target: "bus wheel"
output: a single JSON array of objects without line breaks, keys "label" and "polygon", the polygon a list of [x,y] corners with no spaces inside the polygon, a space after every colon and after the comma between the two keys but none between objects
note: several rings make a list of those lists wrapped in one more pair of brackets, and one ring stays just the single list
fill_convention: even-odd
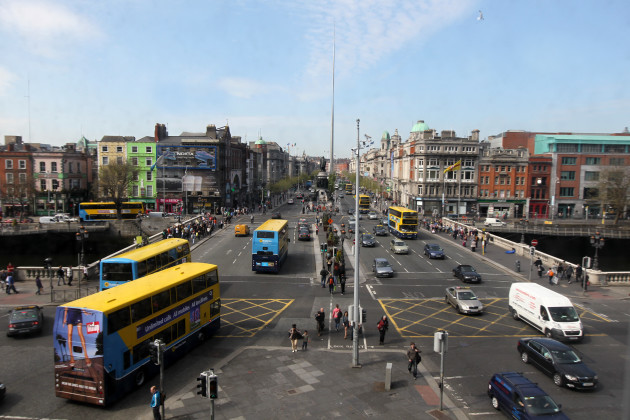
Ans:
[{"label": "bus wheel", "polygon": [[135,375],[135,385],[138,387],[142,386],[144,384],[145,380],[145,374],[144,369],[140,369]]},{"label": "bus wheel", "polygon": [[205,334],[203,333],[205,332],[200,332],[198,335],[198,341],[200,342],[204,342],[206,338]]}]

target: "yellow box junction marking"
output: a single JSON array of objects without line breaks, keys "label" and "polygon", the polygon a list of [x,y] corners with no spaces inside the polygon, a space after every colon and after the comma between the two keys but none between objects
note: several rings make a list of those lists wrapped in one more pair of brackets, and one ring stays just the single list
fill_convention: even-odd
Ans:
[{"label": "yellow box junction marking", "polygon": [[[222,327],[216,337],[251,337],[264,328],[276,318],[281,313],[293,303],[294,299],[227,299],[223,298],[221,301],[221,317]],[[235,329],[230,334],[225,335],[221,332],[232,329],[228,327]]]}]

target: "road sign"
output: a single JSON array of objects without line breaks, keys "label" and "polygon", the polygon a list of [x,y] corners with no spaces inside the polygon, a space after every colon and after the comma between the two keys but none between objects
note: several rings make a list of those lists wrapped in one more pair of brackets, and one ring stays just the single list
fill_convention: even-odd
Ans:
[{"label": "road sign", "polygon": [[534,238],[531,242],[531,246],[535,246],[534,247],[538,245],[538,241],[535,239]]},{"label": "road sign", "polygon": [[328,224],[333,224],[333,220],[330,218],[327,220]]}]

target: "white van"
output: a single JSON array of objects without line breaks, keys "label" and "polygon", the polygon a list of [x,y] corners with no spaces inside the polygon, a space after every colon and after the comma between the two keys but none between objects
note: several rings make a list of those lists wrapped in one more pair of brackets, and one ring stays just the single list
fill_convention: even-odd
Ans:
[{"label": "white van", "polygon": [[497,218],[486,218],[484,222],[484,226],[496,226],[501,227],[506,226],[506,223]]},{"label": "white van", "polygon": [[57,221],[56,217],[52,216],[41,216],[39,219],[39,223],[56,223]]},{"label": "white van", "polygon": [[548,337],[564,341],[581,341],[583,337],[583,327],[577,312],[568,298],[536,283],[518,282],[512,284],[509,293],[509,309],[514,319],[521,319],[540,331]]}]

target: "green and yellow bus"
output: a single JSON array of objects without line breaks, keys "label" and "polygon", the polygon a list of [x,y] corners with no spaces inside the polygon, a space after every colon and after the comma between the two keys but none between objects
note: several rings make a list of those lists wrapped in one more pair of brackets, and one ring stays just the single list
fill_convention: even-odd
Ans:
[{"label": "green and yellow bus", "polygon": [[370,209],[370,197],[367,195],[359,195],[359,212],[363,214],[365,214],[369,213]]},{"label": "green and yellow bus", "polygon": [[166,368],[220,328],[220,288],[217,265],[202,263],[185,263],[57,307],[53,328],[54,348],[55,393],[57,397],[100,405],[109,404],[144,384],[147,379],[159,372],[159,367],[150,361],[149,344],[158,339],[164,343],[163,363]]},{"label": "green and yellow bus", "polygon": [[191,262],[191,257],[189,243],[187,239],[174,238],[169,238],[124,253],[111,258],[104,259],[100,261],[99,270],[100,274],[99,289],[101,291],[129,281],[137,279],[169,267],[186,262]]},{"label": "green and yellow bus", "polygon": [[345,187],[345,193],[348,194],[352,194],[353,187],[351,186],[354,185],[350,182],[346,182]]},{"label": "green and yellow bus", "polygon": [[418,212],[407,208],[393,206],[388,208],[388,228],[391,233],[399,238],[416,239],[418,232]]}]

